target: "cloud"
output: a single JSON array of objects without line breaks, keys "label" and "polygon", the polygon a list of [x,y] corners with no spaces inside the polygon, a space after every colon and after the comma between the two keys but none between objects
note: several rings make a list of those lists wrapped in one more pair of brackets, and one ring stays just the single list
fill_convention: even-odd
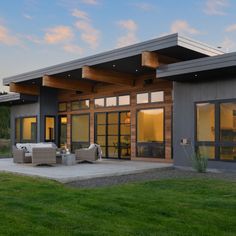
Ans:
[{"label": "cloud", "polygon": [[86,21],[90,20],[90,19],[87,13],[78,9],[74,9],[72,12],[72,16],[76,17],[77,18],[82,19]]},{"label": "cloud", "polygon": [[86,43],[93,49],[97,48],[99,44],[100,36],[100,31],[96,29],[92,26],[90,22],[86,21],[78,20],[75,24],[76,28],[81,31],[81,39]]},{"label": "cloud", "polygon": [[40,39],[40,38],[33,35],[25,35],[24,38],[31,42],[36,43],[34,44],[39,44],[44,43],[44,40]]},{"label": "cloud", "polygon": [[136,34],[137,32],[138,26],[133,20],[129,19],[127,20],[122,20],[118,22],[117,23],[120,28],[126,31],[126,34],[122,36],[117,39],[117,47],[122,47],[130,45],[138,42],[138,39]]},{"label": "cloud", "polygon": [[177,20],[173,22],[171,26],[171,33],[177,33],[188,34],[193,35],[198,34],[201,32],[199,31],[195,28],[190,26],[188,22],[183,20]]},{"label": "cloud", "polygon": [[80,46],[73,44],[66,44],[66,46],[65,44],[63,48],[64,50],[64,51],[75,54],[80,54],[80,56],[83,52],[83,50]]},{"label": "cloud", "polygon": [[23,14],[23,17],[28,20],[32,20],[33,17],[32,16],[27,14]]},{"label": "cloud", "polygon": [[98,5],[99,4],[97,0],[81,0],[82,3],[90,5]]},{"label": "cloud", "polygon": [[55,44],[60,43],[71,40],[74,36],[73,32],[71,28],[67,26],[56,26],[56,27],[48,29],[44,37],[44,41],[49,44]]},{"label": "cloud", "polygon": [[230,39],[231,38],[225,37],[222,43],[221,42],[221,47],[227,52],[236,50],[236,43],[235,41]]},{"label": "cloud", "polygon": [[236,31],[236,24],[233,24],[229,26],[224,30],[227,32],[231,32]]},{"label": "cloud", "polygon": [[207,15],[223,15],[227,14],[225,12],[225,8],[229,6],[229,4],[228,0],[206,0],[204,11]]},{"label": "cloud", "polygon": [[0,43],[10,46],[19,45],[17,46],[21,45],[21,43],[19,39],[17,38],[19,37],[14,36],[5,26],[1,25],[0,26]]},{"label": "cloud", "polygon": [[145,11],[149,11],[153,10],[154,6],[153,8],[153,5],[145,2],[142,2],[133,4],[132,5],[140,10]]},{"label": "cloud", "polygon": [[98,47],[101,35],[101,32],[92,25],[92,23],[91,19],[87,13],[78,9],[74,9],[72,12],[72,15],[78,19],[75,23],[75,27],[80,31],[81,35],[81,40],[83,41],[90,46],[90,48],[94,49]]}]

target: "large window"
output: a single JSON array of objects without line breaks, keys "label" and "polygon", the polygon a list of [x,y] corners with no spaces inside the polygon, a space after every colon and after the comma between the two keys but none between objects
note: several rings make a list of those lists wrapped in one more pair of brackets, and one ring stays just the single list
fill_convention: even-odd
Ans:
[{"label": "large window", "polygon": [[72,148],[73,152],[74,150],[79,148],[88,147],[89,145],[89,116],[88,114],[85,114],[81,115],[72,115]]},{"label": "large window", "polygon": [[142,157],[151,157],[164,158],[164,110],[163,108],[160,108],[156,109],[151,109],[139,110],[137,114],[137,156]]},{"label": "large window", "polygon": [[137,104],[155,103],[159,102],[163,102],[164,100],[164,91],[155,91],[153,92],[138,93],[137,96]]},{"label": "large window", "polygon": [[71,104],[71,109],[72,111],[84,109],[89,109],[90,103],[89,105],[90,101],[91,100],[87,99],[85,100],[73,101]]},{"label": "large window", "polygon": [[59,119],[59,147],[62,148],[67,148],[67,116],[60,116]]},{"label": "large window", "polygon": [[37,118],[35,117],[22,117],[20,118],[16,118],[15,121],[15,141],[16,143],[21,142],[28,142],[32,143],[37,141]]},{"label": "large window", "polygon": [[217,102],[204,103],[200,103],[196,104],[196,146],[199,152],[210,159],[229,161],[236,161],[236,102],[225,102],[215,101]]},{"label": "large window", "polygon": [[46,116],[45,119],[45,141],[48,142],[55,142],[55,117],[51,116]]}]

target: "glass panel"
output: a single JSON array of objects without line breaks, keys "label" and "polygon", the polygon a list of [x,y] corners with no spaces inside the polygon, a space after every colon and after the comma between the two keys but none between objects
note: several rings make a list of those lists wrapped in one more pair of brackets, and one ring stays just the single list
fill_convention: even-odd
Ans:
[{"label": "glass panel", "polygon": [[118,125],[108,125],[108,135],[118,135]]},{"label": "glass panel", "polygon": [[151,102],[163,102],[164,100],[164,92],[163,91],[159,91],[157,92],[151,92]]},{"label": "glass panel", "polygon": [[221,147],[220,150],[220,160],[231,160],[236,161],[236,147]]},{"label": "glass panel", "polygon": [[131,155],[130,150],[130,145],[128,146],[129,145],[122,147],[121,148],[120,152],[121,158],[130,158],[130,153]]},{"label": "glass panel", "polygon": [[108,113],[108,124],[117,124],[118,122],[118,113]]},{"label": "glass panel", "polygon": [[118,148],[116,147],[108,147],[108,157],[113,158],[118,158]]},{"label": "glass panel", "polygon": [[139,93],[141,94],[137,94],[137,104],[149,103],[147,102],[149,102],[149,98],[148,93]]},{"label": "glass panel", "polygon": [[215,139],[215,106],[214,104],[206,103],[200,103],[202,104],[197,104],[197,141],[214,141]]},{"label": "glass panel", "polygon": [[37,124],[36,117],[30,117],[26,118],[23,118],[22,121],[22,139],[25,141],[30,141],[35,142],[37,139]]},{"label": "glass panel", "polygon": [[113,106],[117,106],[117,98],[115,97],[110,97],[106,98],[106,106],[108,107]]},{"label": "glass panel", "polygon": [[120,145],[123,146],[129,145],[131,141],[130,138],[130,136],[128,135],[124,135],[126,136],[120,136]]},{"label": "glass panel", "polygon": [[106,157],[106,147],[101,147],[102,151],[102,157]]},{"label": "glass panel", "polygon": [[72,118],[72,142],[89,142],[89,115],[73,115]]},{"label": "glass panel", "polygon": [[78,101],[75,101],[71,103],[71,108],[72,110],[87,109],[89,108],[89,100],[82,100]]},{"label": "glass panel", "polygon": [[20,141],[21,137],[20,139],[21,125],[21,119],[20,118],[16,118],[15,121],[15,140],[16,144],[17,142],[21,142]]},{"label": "glass panel", "polygon": [[201,155],[208,158],[209,159],[215,159],[215,147],[213,146],[198,146],[198,150]]},{"label": "glass panel", "polygon": [[137,138],[138,142],[163,142],[164,140],[164,109],[160,108],[161,109],[154,109],[142,110],[138,111],[138,115],[137,134]]},{"label": "glass panel", "polygon": [[97,124],[106,124],[106,114],[104,113],[100,113],[96,115],[97,117]]},{"label": "glass panel", "polygon": [[165,158],[165,145],[162,143],[137,143],[137,155],[140,157],[150,157],[161,158]]},{"label": "glass panel", "polygon": [[94,100],[95,106],[95,108],[104,107],[105,105],[105,99],[103,98],[98,98],[100,99],[96,99]]},{"label": "glass panel", "polygon": [[121,124],[120,127],[120,134],[123,135],[130,135],[131,130],[130,125],[131,124]]},{"label": "glass panel", "polygon": [[130,95],[125,95],[123,96],[119,96],[118,101],[120,106],[125,105],[130,105]]},{"label": "glass panel", "polygon": [[222,141],[226,141],[235,142],[236,140],[236,103],[224,103],[220,104],[220,140]]},{"label": "glass panel", "polygon": [[54,138],[55,133],[54,135],[55,127],[55,118],[53,117],[46,117],[45,120],[45,141],[54,141],[55,136]]},{"label": "glass panel", "polygon": [[66,148],[67,146],[67,117],[60,117],[60,147],[62,148]]},{"label": "glass panel", "polygon": [[96,140],[97,141],[95,142],[101,146],[106,146],[106,136],[97,136]]},{"label": "glass panel", "polygon": [[104,125],[97,125],[97,135],[106,135],[106,126]]},{"label": "glass panel", "polygon": [[130,124],[131,120],[130,117],[131,119],[131,113],[129,112],[121,112],[120,115],[120,123],[126,124]]},{"label": "glass panel", "polygon": [[108,146],[114,146],[118,147],[118,136],[108,136]]},{"label": "glass panel", "polygon": [[61,112],[63,112],[67,110],[67,103],[59,103],[59,108],[57,109]]}]

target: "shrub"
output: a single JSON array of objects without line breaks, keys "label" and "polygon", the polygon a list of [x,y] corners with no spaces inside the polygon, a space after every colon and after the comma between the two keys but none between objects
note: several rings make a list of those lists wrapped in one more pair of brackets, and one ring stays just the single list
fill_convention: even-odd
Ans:
[{"label": "shrub", "polygon": [[203,155],[201,155],[198,151],[194,151],[192,155],[191,154],[192,165],[194,169],[200,173],[205,173],[207,169],[208,164],[208,160],[207,156]]}]

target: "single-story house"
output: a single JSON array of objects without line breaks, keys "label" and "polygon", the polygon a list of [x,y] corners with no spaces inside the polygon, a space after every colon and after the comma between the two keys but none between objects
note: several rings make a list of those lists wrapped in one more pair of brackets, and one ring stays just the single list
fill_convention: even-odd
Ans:
[{"label": "single-story house", "polygon": [[0,96],[0,104],[11,106],[11,138],[12,144],[20,142],[54,142],[59,146],[68,148],[73,152],[76,148],[86,147],[91,143],[97,143],[101,145],[104,158],[173,162],[177,166],[191,166],[189,154],[195,149],[209,157],[209,168],[231,170],[236,171],[236,53],[225,53],[221,50],[176,34],[173,34],[155,39],[99,54],[3,79],[3,85],[8,86],[12,93]]}]

